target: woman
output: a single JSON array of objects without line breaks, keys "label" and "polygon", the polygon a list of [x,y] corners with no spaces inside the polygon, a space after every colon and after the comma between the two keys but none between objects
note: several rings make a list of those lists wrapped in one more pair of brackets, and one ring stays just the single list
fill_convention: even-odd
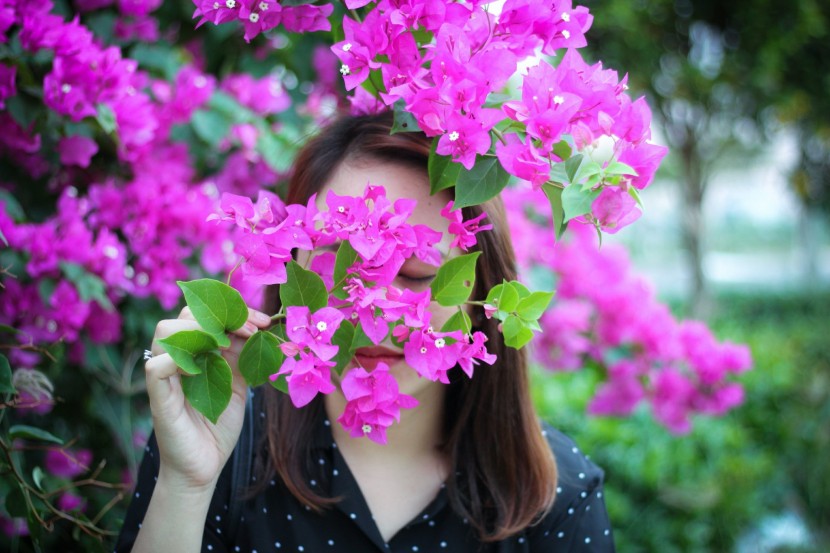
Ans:
[{"label": "woman", "polygon": [[[338,389],[297,410],[285,395],[267,386],[255,391],[255,435],[259,437],[252,462],[254,471],[238,523],[227,519],[240,490],[231,490],[231,463],[226,463],[239,439],[247,389],[234,364],[245,337],[270,324],[269,316],[253,310],[224,355],[234,369],[233,399],[215,427],[183,401],[177,367],[156,341],[177,331],[199,328],[186,308],[178,319],[159,322],[146,374],[155,431],[141,467],[138,485],[116,550],[149,551],[408,551],[614,551],[614,547],[602,493],[602,471],[585,458],[568,438],[551,428],[541,428],[531,406],[525,352],[506,348],[495,323],[480,312],[470,312],[476,327],[487,335],[489,350],[499,356],[494,366],[480,366],[472,379],[454,368],[449,386],[419,378],[392,345],[358,350],[355,362],[367,368],[382,359],[399,381],[402,393],[418,398],[419,406],[402,412],[401,422],[388,430],[388,445],[382,446],[364,438],[352,438],[336,423],[346,401]],[[448,222],[438,213],[451,197],[449,190],[430,197],[426,170],[431,141],[420,133],[390,134],[392,119],[389,115],[341,118],[315,138],[298,155],[286,202],[303,204],[314,194],[361,195],[367,183],[383,185],[390,200],[406,196],[419,202],[410,222],[424,224],[446,233]],[[477,234],[479,257],[474,297],[481,297],[492,286],[515,277],[514,261],[501,202],[497,200],[464,211],[465,220],[485,211],[494,229]],[[427,287],[436,269],[411,257],[397,274],[396,285],[416,290]],[[453,312],[432,303],[433,324],[440,325]],[[266,296],[266,312],[278,311],[278,295],[273,288]]]}]

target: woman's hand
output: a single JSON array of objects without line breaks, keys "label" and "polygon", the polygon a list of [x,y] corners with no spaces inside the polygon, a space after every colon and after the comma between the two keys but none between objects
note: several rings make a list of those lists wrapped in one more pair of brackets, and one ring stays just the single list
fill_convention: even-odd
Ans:
[{"label": "woman's hand", "polygon": [[185,307],[177,319],[162,320],[157,325],[151,349],[153,356],[145,365],[146,380],[155,433],[161,455],[159,478],[165,485],[182,492],[198,492],[212,489],[239,438],[244,415],[246,399],[246,384],[237,367],[238,357],[246,339],[259,328],[267,328],[272,322],[267,315],[249,308],[249,319],[242,327],[230,335],[231,346],[222,350],[223,357],[228,361],[233,373],[231,401],[215,426],[185,400],[181,385],[179,368],[158,342],[179,331],[200,329],[189,308]]}]

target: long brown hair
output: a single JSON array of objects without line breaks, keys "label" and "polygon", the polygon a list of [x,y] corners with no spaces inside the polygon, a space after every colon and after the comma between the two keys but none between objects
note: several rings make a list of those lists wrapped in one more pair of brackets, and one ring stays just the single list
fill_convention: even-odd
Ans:
[{"label": "long brown hair", "polygon": [[[493,366],[479,365],[470,380],[457,367],[451,371],[451,383],[445,397],[442,451],[448,456],[451,469],[446,483],[448,496],[453,509],[476,529],[482,541],[497,541],[522,531],[550,508],[555,497],[556,465],[531,404],[525,351],[506,347],[495,320],[486,319],[478,307],[472,314],[474,325],[488,336],[488,349],[499,358]],[[393,121],[390,113],[380,115],[341,118],[310,140],[297,157],[286,197],[288,203],[305,203],[326,184],[339,165],[345,161],[378,161],[400,163],[426,171],[431,140],[421,133],[390,133]],[[300,502],[318,511],[338,500],[320,495],[307,483],[315,470],[311,449],[315,426],[321,423],[324,412],[321,395],[303,409],[296,409],[284,394],[266,386],[264,397],[266,420],[262,446],[267,452],[261,483],[267,482],[277,473],[285,486]],[[466,220],[485,211],[494,230],[479,233],[477,248],[482,252],[478,264],[474,298],[481,298],[493,286],[516,277],[514,255],[501,199],[497,198],[482,205],[465,208],[463,214]],[[279,307],[278,287],[272,285],[266,293],[265,310],[275,312]]]}]

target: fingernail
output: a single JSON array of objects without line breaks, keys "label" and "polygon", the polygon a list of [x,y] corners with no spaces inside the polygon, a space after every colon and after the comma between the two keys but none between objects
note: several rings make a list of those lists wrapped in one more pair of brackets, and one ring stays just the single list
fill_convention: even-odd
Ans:
[{"label": "fingernail", "polygon": [[242,328],[248,335],[249,336],[253,335],[258,329],[252,324],[250,322],[246,322],[243,326]]},{"label": "fingernail", "polygon": [[253,312],[253,317],[254,321],[260,324],[268,324],[272,322],[270,316],[258,311]]}]

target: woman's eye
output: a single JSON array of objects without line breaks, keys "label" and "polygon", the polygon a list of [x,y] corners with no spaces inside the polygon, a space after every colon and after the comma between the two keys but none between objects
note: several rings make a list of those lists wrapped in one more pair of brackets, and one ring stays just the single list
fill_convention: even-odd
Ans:
[{"label": "woman's eye", "polygon": [[432,281],[435,277],[435,275],[427,275],[419,276],[399,274],[398,276],[403,280],[408,282],[422,284],[426,284]]}]

